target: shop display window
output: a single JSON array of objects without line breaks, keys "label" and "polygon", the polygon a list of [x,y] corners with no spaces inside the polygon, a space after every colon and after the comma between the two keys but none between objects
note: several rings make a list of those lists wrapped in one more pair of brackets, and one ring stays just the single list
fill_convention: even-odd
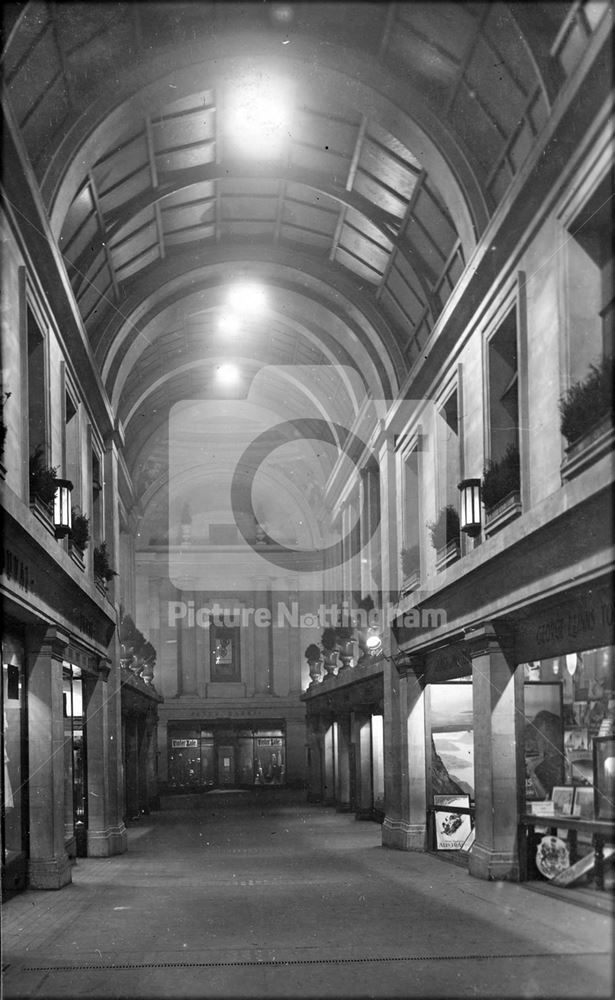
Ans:
[{"label": "shop display window", "polygon": [[2,742],[3,760],[2,783],[2,845],[3,889],[15,887],[20,881],[11,875],[5,882],[5,874],[25,856],[26,835],[25,830],[26,803],[24,781],[26,770],[24,755],[25,751],[25,713],[26,697],[22,647],[18,641],[3,640],[2,671],[3,675],[2,698],[3,720]]},{"label": "shop display window", "polygon": [[472,684],[463,680],[430,685],[430,706],[429,715],[431,727],[432,767],[432,795],[448,794],[467,795],[474,800],[474,741]]},{"label": "shop display window", "polygon": [[607,646],[523,664],[524,678],[525,753],[526,763],[526,801],[547,800],[555,803],[554,788],[573,788],[571,803],[567,803],[565,813],[587,818],[615,818],[615,814],[608,788],[610,763],[608,742],[615,740],[615,668],[614,646]]},{"label": "shop display window", "polygon": [[215,727],[211,730],[187,729],[169,730],[168,753],[168,786],[170,790],[203,790],[216,786],[280,785],[286,781],[286,754],[285,737],[282,729],[223,729]]},{"label": "shop display window", "polygon": [[64,661],[63,666],[63,713],[64,731],[65,839],[70,855],[73,851],[72,841],[74,837],[77,856],[86,856],[87,800],[87,763],[84,708],[84,682],[81,669],[77,666]]},{"label": "shop display window", "polygon": [[[435,849],[440,850],[469,852],[473,842],[474,832],[472,813],[475,795],[474,758],[473,693],[471,678],[429,685],[429,716],[431,736],[431,794],[434,811]],[[457,808],[463,808],[467,812],[457,812]]]}]

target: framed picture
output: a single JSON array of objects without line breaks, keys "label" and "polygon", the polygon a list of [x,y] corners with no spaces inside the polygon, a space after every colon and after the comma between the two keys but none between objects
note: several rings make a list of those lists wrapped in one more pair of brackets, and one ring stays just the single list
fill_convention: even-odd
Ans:
[{"label": "framed picture", "polygon": [[575,751],[582,750],[587,751],[589,747],[589,735],[587,727],[577,727],[565,730],[564,746],[566,751]]},{"label": "framed picture", "polygon": [[594,789],[586,786],[579,786],[574,789],[574,798],[572,815],[577,816],[580,818],[590,820],[594,818]]},{"label": "framed picture", "polygon": [[552,789],[552,797],[553,813],[556,815],[572,815],[574,788],[571,786],[557,786]]},{"label": "framed picture", "polygon": [[236,683],[241,681],[239,638],[239,629],[235,628],[216,626],[212,623],[209,630],[210,636],[210,678],[213,683]]},{"label": "framed picture", "polygon": [[595,808],[595,816],[599,819],[615,819],[615,735],[594,737],[593,757]]},{"label": "framed picture", "polygon": [[457,806],[469,808],[470,803],[470,797],[465,795],[433,795],[434,806],[439,808],[434,812],[436,836],[436,846],[438,850],[462,850],[470,837],[472,830],[471,818],[469,814],[462,814],[450,812],[446,806]]}]

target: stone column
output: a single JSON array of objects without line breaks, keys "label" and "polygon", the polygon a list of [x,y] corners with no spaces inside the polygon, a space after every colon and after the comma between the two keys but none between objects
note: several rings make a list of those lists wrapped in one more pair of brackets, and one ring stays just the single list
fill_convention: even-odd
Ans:
[{"label": "stone column", "polygon": [[[255,623],[253,627],[254,645],[254,663],[255,695],[267,695],[273,693],[272,676],[272,625],[262,624],[258,627]],[[255,583],[255,607],[271,610],[271,603],[267,579],[257,579]]]},{"label": "stone column", "polygon": [[105,684],[107,697],[108,742],[107,750],[109,772],[108,797],[109,854],[118,854],[127,851],[127,833],[123,817],[126,812],[124,766],[124,758],[122,740],[121,683],[121,671],[119,663],[119,642],[116,637],[110,649],[113,653],[109,667],[109,673]]},{"label": "stone column", "polygon": [[64,838],[64,752],[62,663],[69,639],[52,627],[37,634],[30,630],[26,630],[26,647],[28,667],[29,795],[29,842],[28,883],[30,888],[57,889],[71,882],[71,864],[65,849]]},{"label": "stone column", "polygon": [[337,811],[348,811],[350,807],[350,757],[349,753],[350,737],[350,720],[349,715],[338,719],[337,732],[336,761],[335,774],[335,795]]},{"label": "stone column", "polygon": [[110,777],[109,760],[109,733],[107,679],[109,667],[103,660],[97,676],[92,678],[84,678],[89,690],[86,699],[85,712],[87,739],[87,856],[105,857],[111,854],[108,807],[109,803],[109,781]]},{"label": "stone column", "polygon": [[148,815],[150,811],[149,803],[150,787],[150,757],[152,745],[152,722],[149,711],[145,716],[139,718],[138,729],[138,755],[139,789],[138,796],[140,813]]},{"label": "stone column", "polygon": [[323,746],[323,804],[332,806],[335,802],[335,737],[334,722],[330,721],[324,733]]},{"label": "stone column", "polygon": [[379,470],[375,464],[361,470],[361,547],[367,551],[367,563],[361,561],[361,577],[360,586],[362,595],[372,594],[380,588],[380,581],[373,576],[379,577],[381,549],[378,531],[380,519],[380,491]]},{"label": "stone column", "polygon": [[160,810],[160,798],[158,784],[158,738],[157,717],[154,709],[147,717],[147,725],[149,732],[149,748],[147,762],[147,773],[146,778],[148,791],[147,796],[148,808],[151,810]]},{"label": "stone column", "polygon": [[127,715],[125,721],[125,757],[126,779],[126,816],[128,821],[139,816],[139,772],[138,749],[138,719],[133,715]]},{"label": "stone column", "polygon": [[371,715],[363,713],[355,713],[353,720],[355,755],[356,819],[371,819],[373,814],[373,796],[371,758]]},{"label": "stone column", "polygon": [[[177,652],[179,664],[180,692],[182,696],[194,697],[198,696],[197,673],[197,643],[196,626],[194,622],[190,627],[187,617],[177,621]],[[187,602],[195,599],[192,590],[184,590],[181,598]]]},{"label": "stone column", "polygon": [[517,834],[518,817],[521,810],[522,780],[524,774],[522,754],[523,723],[520,708],[522,695],[523,672],[516,671],[512,650],[505,636],[498,635],[491,623],[486,623],[471,631],[467,638],[472,659],[475,773],[476,796],[475,841],[470,856],[469,873],[481,878],[519,880],[519,860]]},{"label": "stone column", "polygon": [[389,734],[385,731],[385,779],[386,813],[382,831],[382,845],[400,849],[424,851],[426,846],[426,761],[425,738],[425,696],[423,687],[411,667],[406,667],[403,674],[395,679],[396,669],[391,667],[391,702],[388,708]]},{"label": "stone column", "polygon": [[323,734],[318,716],[308,715],[306,726],[307,731],[308,771],[307,801],[317,803],[322,801],[323,795]]},{"label": "stone column", "polygon": [[164,786],[168,781],[168,724],[167,720],[158,719],[156,745],[157,743],[158,761],[157,773],[159,784]]}]

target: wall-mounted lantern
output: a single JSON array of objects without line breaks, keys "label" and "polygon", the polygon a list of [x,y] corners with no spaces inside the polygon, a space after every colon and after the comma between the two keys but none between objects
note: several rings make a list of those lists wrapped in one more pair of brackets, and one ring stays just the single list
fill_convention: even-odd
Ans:
[{"label": "wall-mounted lantern", "polygon": [[460,511],[460,529],[465,532],[471,537],[479,536],[481,529],[481,480],[476,478],[468,478],[457,484],[461,494]]},{"label": "wall-mounted lantern", "polygon": [[56,479],[55,484],[56,488],[54,498],[54,502],[53,515],[55,534],[57,538],[62,538],[68,534],[72,526],[71,511],[71,492],[73,488],[73,484],[69,480],[63,479]]}]

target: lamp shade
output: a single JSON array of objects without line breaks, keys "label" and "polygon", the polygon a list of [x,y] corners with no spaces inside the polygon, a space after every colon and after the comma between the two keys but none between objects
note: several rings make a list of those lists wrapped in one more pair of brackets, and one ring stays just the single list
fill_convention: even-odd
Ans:
[{"label": "lamp shade", "polygon": [[55,484],[56,488],[54,498],[54,508],[53,513],[55,534],[57,538],[61,538],[68,534],[72,526],[71,509],[71,492],[73,488],[73,484],[69,480],[63,479],[56,479]]},{"label": "lamp shade", "polygon": [[461,493],[460,506],[460,529],[465,532],[471,537],[475,537],[480,533],[481,527],[481,498],[480,491],[481,483],[479,478],[469,478],[462,481],[457,485]]}]

